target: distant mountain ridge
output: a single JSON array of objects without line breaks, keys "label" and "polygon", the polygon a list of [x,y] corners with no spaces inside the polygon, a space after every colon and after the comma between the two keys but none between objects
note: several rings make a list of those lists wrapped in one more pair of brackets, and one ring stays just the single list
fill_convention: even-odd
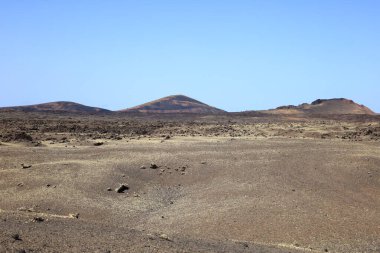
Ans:
[{"label": "distant mountain ridge", "polygon": [[187,113],[210,114],[216,114],[225,113],[225,111],[208,105],[199,101],[183,95],[172,95],[149,102],[141,105],[119,111],[122,112],[129,112],[152,113]]},{"label": "distant mountain ridge", "polygon": [[297,106],[292,105],[284,106],[277,107],[276,109],[268,110],[266,112],[277,114],[295,114],[299,113],[314,114],[357,114],[376,115],[373,111],[367,107],[356,103],[352,100],[347,99],[343,98],[334,98],[332,99],[318,99],[314,101],[310,104],[306,103],[301,104]]},{"label": "distant mountain ridge", "polygon": [[94,113],[109,112],[111,111],[101,108],[88,106],[73,102],[63,101],[58,101],[56,102],[52,102],[32,105],[18,106],[10,107],[6,107],[0,108],[2,110],[20,111],[29,112],[61,112],[84,113]]},{"label": "distant mountain ridge", "polygon": [[[182,95],[172,95],[149,102],[133,107],[117,111],[112,111],[101,108],[88,106],[74,102],[62,101],[22,106],[4,107],[0,108],[0,111],[13,111],[36,112],[57,112],[80,113],[139,113],[162,114],[184,114],[188,113],[197,114],[222,114],[227,113],[226,111],[213,107],[192,98]],[[258,115],[266,114],[281,115],[290,115],[294,114],[301,115],[330,115],[335,114],[374,115],[378,115],[366,106],[358,104],[351,100],[343,98],[335,98],[331,99],[318,99],[310,103],[305,103],[298,105],[292,105],[280,106],[274,109],[255,111],[253,110],[239,113],[254,113]]]}]

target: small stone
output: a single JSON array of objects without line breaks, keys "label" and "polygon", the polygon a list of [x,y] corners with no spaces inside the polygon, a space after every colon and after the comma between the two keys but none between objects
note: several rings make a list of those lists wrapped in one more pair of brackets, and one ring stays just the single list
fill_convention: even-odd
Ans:
[{"label": "small stone", "polygon": [[21,241],[21,238],[19,234],[17,233],[13,234],[10,236],[15,240]]},{"label": "small stone", "polygon": [[44,221],[46,220],[42,217],[35,217],[31,220],[34,222],[38,222],[39,223]]},{"label": "small stone", "polygon": [[328,249],[326,248],[325,247],[324,252],[328,252]]},{"label": "small stone", "polygon": [[140,169],[146,169],[146,167],[145,166],[141,166]]},{"label": "small stone", "polygon": [[154,235],[150,234],[147,234],[149,240],[155,240],[156,239]]},{"label": "small stone", "polygon": [[19,183],[18,182],[17,186],[21,187],[25,185],[23,183]]},{"label": "small stone", "polygon": [[96,142],[92,145],[96,146],[100,146],[104,144],[103,142]]},{"label": "small stone", "polygon": [[249,246],[247,242],[242,242],[240,243],[243,247],[248,248],[249,248]]},{"label": "small stone", "polygon": [[48,184],[47,183],[46,187],[50,187],[52,185]]},{"label": "small stone", "polygon": [[107,188],[107,191],[112,191],[112,189],[111,188]]},{"label": "small stone", "polygon": [[69,214],[69,217],[78,219],[80,214],[79,213],[75,213],[73,214]]},{"label": "small stone", "polygon": [[160,238],[164,240],[171,241],[171,240],[168,235],[163,233],[164,234],[160,234],[159,237]]},{"label": "small stone", "polygon": [[204,161],[202,161],[201,164],[203,164],[203,165],[207,163]]},{"label": "small stone", "polygon": [[21,165],[23,169],[31,168],[33,166],[31,165],[22,163]]},{"label": "small stone", "polygon": [[151,169],[156,169],[159,167],[155,164],[153,162],[150,166]]},{"label": "small stone", "polygon": [[129,189],[129,188],[128,184],[120,184],[120,186],[114,190],[118,193],[122,193],[127,190]]}]

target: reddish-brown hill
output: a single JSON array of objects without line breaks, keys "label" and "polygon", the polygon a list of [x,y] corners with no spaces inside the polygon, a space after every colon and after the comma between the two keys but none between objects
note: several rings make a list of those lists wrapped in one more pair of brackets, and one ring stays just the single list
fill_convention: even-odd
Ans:
[{"label": "reddish-brown hill", "polygon": [[174,96],[169,96],[156,100],[134,107],[120,111],[123,112],[133,112],[154,113],[188,113],[211,114],[217,114],[224,113],[225,111],[208,105],[196,100],[183,95],[172,95]]},{"label": "reddish-brown hill", "polygon": [[35,112],[49,112],[47,111],[54,112],[52,111],[61,112],[90,113],[105,112],[109,112],[111,111],[105,109],[94,107],[87,106],[80,104],[72,102],[60,101],[56,102],[54,102],[23,106],[7,107],[0,108],[2,110],[18,111]]},{"label": "reddish-brown hill", "polygon": [[278,107],[275,109],[266,111],[264,112],[275,114],[322,114],[320,115],[327,114],[357,114],[376,115],[373,111],[367,107],[363,105],[358,104],[351,100],[343,98],[336,98],[332,99],[318,99],[310,104],[306,103],[296,106],[291,105]]}]

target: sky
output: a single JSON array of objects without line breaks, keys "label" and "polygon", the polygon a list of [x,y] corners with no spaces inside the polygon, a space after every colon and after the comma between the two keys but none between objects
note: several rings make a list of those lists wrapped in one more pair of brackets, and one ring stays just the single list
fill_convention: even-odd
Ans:
[{"label": "sky", "polygon": [[147,0],[106,0],[0,0],[0,106],[24,105],[55,101],[70,101],[115,110],[127,108],[168,95],[183,94],[227,111],[238,111],[268,109],[283,105],[299,104],[321,98],[345,97],[367,106],[380,113],[380,1],[376,0],[229,0]]}]

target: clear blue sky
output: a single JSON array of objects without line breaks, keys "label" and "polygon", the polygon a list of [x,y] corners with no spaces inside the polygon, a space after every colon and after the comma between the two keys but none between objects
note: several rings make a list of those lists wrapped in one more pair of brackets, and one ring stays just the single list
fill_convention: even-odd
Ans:
[{"label": "clear blue sky", "polygon": [[368,106],[380,113],[380,1],[376,0],[285,0],[240,0],[182,0],[121,1],[109,0],[1,0],[0,8],[0,106],[8,106],[64,100],[112,109],[122,109],[172,94],[184,94],[214,106],[230,111],[273,108],[282,105],[310,102],[318,98],[346,97]]}]

